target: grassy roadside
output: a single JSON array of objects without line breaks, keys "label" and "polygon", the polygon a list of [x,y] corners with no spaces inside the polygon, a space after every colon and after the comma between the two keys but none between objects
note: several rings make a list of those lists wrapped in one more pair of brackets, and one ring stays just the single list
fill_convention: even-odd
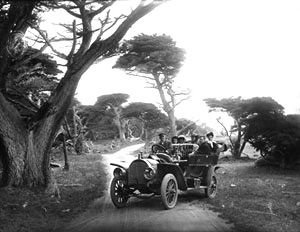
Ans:
[{"label": "grassy roadside", "polygon": [[[33,191],[26,189],[4,188],[0,189],[0,232],[17,232],[52,231],[57,230],[83,212],[87,209],[93,200],[102,196],[105,188],[106,176],[101,154],[106,153],[112,153],[127,145],[126,143],[112,149],[110,147],[110,141],[94,144],[91,152],[85,155],[79,156],[73,154],[69,154],[70,171],[65,171],[61,168],[57,168],[53,170],[53,175],[56,182],[57,190],[55,195],[44,194],[44,191],[35,190]],[[55,151],[58,153],[53,155],[54,161],[63,165],[63,156],[61,151]]]},{"label": "grassy roadside", "polygon": [[[224,168],[218,169],[218,192],[216,198],[203,201],[209,203],[213,210],[220,212],[221,216],[235,223],[237,231],[269,232],[286,231],[293,232],[300,231],[300,189],[300,170],[284,170],[274,167],[255,167],[253,160],[248,159],[234,160],[228,159],[220,159],[219,164]],[[102,195],[105,188],[106,174],[102,162],[102,153],[107,153],[107,145],[95,144],[91,153],[82,156],[70,155],[70,170],[66,172],[59,168],[55,170],[54,174],[59,191],[59,196],[46,195],[38,191],[31,191],[24,189],[0,189],[0,232],[34,231],[59,231],[58,229],[75,218],[89,207],[90,203]],[[123,144],[108,153],[114,152],[130,144]],[[59,163],[63,164],[63,160],[57,159]]]},{"label": "grassy roadside", "polygon": [[25,189],[15,189],[13,188],[0,190],[0,232],[27,231],[51,231],[60,227],[71,220],[76,216],[85,210],[94,199],[100,197],[103,193],[104,185],[106,176],[101,159],[101,155],[93,154],[89,154],[84,156],[78,156],[72,155],[69,157],[70,161],[70,170],[67,172],[59,168],[54,171],[54,176],[57,182],[58,190],[57,195],[47,195],[40,191],[32,191]]},{"label": "grassy roadside", "polygon": [[221,216],[233,222],[236,226],[237,231],[266,232],[275,232],[279,231],[300,232],[300,169],[296,170],[282,170],[276,167],[255,167],[253,160],[248,159],[238,160],[228,160],[224,159],[219,162],[223,168],[218,170],[218,192],[216,198],[206,201],[213,206],[213,210],[220,212]]},{"label": "grassy roadside", "polygon": [[[34,190],[10,188],[4,188],[0,189],[0,232],[24,232],[57,231],[66,224],[86,210],[95,199],[103,196],[105,188],[106,176],[105,168],[102,162],[102,154],[113,153],[129,145],[140,143],[137,141],[132,143],[130,142],[119,143],[115,146],[111,148],[111,140],[106,140],[94,144],[91,148],[91,152],[84,155],[79,156],[69,151],[69,161],[70,167],[69,171],[65,171],[61,168],[53,169],[53,176],[56,182],[56,195],[45,194],[43,190]],[[56,150],[52,155],[53,161],[62,165],[62,168],[64,163],[62,151]]]}]

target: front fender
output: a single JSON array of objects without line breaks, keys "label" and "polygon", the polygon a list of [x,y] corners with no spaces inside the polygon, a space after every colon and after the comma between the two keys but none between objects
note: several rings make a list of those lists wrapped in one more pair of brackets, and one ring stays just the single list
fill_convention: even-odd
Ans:
[{"label": "front fender", "polygon": [[124,169],[126,171],[128,169],[123,166],[118,164],[112,163],[110,163],[110,165],[118,167]]},{"label": "front fender", "polygon": [[160,180],[162,180],[165,175],[169,173],[173,174],[175,177],[178,183],[178,188],[181,190],[187,190],[187,187],[182,170],[181,169],[177,164],[171,163],[161,163],[157,164],[157,178]]},{"label": "front fender", "polygon": [[215,172],[219,169],[224,167],[220,166],[216,165],[215,167],[214,165],[214,172]]}]

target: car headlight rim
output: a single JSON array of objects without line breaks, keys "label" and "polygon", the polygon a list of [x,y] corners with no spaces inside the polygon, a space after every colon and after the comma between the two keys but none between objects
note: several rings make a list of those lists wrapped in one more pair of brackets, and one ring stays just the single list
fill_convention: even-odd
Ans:
[{"label": "car headlight rim", "polygon": [[126,171],[120,168],[115,168],[113,172],[113,176],[116,177],[124,177],[126,175]]},{"label": "car headlight rim", "polygon": [[152,167],[149,167],[145,169],[144,176],[146,180],[152,180],[155,176],[156,172],[155,171]]}]

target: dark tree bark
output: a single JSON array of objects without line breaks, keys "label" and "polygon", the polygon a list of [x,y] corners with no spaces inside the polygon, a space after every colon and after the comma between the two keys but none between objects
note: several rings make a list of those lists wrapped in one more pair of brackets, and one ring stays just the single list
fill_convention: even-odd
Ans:
[{"label": "dark tree bark", "polygon": [[[42,186],[47,187],[51,182],[50,161],[49,156],[51,147],[65,115],[70,106],[79,81],[84,72],[100,57],[104,57],[109,53],[115,49],[118,43],[129,29],[135,22],[159,5],[155,3],[146,5],[140,4],[119,26],[111,36],[104,40],[97,40],[90,45],[91,40],[85,40],[76,54],[69,58],[67,70],[56,89],[47,101],[30,120],[24,121],[17,110],[8,102],[3,94],[4,91],[0,92],[0,149],[3,166],[2,185],[9,186]],[[13,20],[0,31],[0,50],[5,52],[0,54],[6,58],[0,58],[0,87],[4,87],[6,78],[3,66],[6,67],[9,63],[9,58],[5,48],[6,41],[3,37],[7,36],[13,25],[22,29],[26,28],[25,25],[26,21],[22,16],[30,17],[35,2],[30,3],[28,2],[17,1],[12,3],[9,15]],[[15,14],[16,8],[21,12],[26,12],[19,17]]]},{"label": "dark tree bark", "polygon": [[[170,127],[170,136],[172,137],[176,135],[177,135],[176,125],[175,110],[175,105],[173,104],[172,105],[167,101],[163,88],[163,86],[159,79],[159,74],[154,73],[153,75],[155,79],[156,85],[159,92],[160,97],[162,102],[164,111],[167,113]],[[174,103],[175,102],[170,102],[173,103]]]},{"label": "dark tree bark", "polygon": [[64,170],[67,170],[68,172],[69,168],[68,155],[66,145],[66,137],[64,133],[63,135],[63,139],[62,143],[63,141],[63,146],[64,160],[65,162],[64,166]]}]

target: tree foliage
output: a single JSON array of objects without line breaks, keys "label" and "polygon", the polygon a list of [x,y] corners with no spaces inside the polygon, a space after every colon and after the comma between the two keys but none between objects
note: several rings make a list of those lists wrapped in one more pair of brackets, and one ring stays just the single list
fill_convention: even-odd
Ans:
[{"label": "tree foliage", "polygon": [[151,137],[151,132],[156,129],[164,127],[166,127],[168,124],[167,116],[160,111],[154,104],[150,103],[137,102],[133,102],[128,105],[123,111],[123,117],[126,118],[135,118],[139,120],[142,124],[141,123],[141,128],[139,128],[141,132],[139,136],[141,138],[147,140],[149,139],[149,134]]},{"label": "tree foliage", "polygon": [[179,71],[185,59],[185,53],[184,49],[177,47],[175,41],[170,36],[164,35],[152,35],[140,34],[132,39],[124,42],[120,50],[123,54],[118,59],[114,67],[124,70],[129,74],[136,76],[142,77],[146,79],[150,87],[158,90],[163,106],[163,110],[167,113],[171,130],[171,134],[176,134],[175,115],[175,107],[183,101],[187,99],[189,95],[190,91],[181,91],[174,89],[174,83],[176,75]]},{"label": "tree foliage", "polygon": [[[282,114],[284,109],[283,107],[270,97],[256,97],[249,99],[243,99],[240,97],[235,98],[226,98],[219,100],[212,98],[203,99],[210,108],[210,111],[216,111],[227,112],[234,120],[234,124],[229,131],[224,127],[229,138],[230,139],[233,150],[232,150],[234,157],[239,158],[241,155],[247,141],[244,139],[243,141],[244,136],[249,128],[249,124],[247,120],[252,117],[258,115],[262,115],[266,116],[276,114]],[[234,132],[236,139],[231,138]],[[224,126],[220,120],[217,121]]]},{"label": "tree foliage", "polygon": [[120,56],[116,63],[114,67],[126,70],[131,72],[134,70],[140,73],[156,75],[161,75],[162,81],[166,82],[166,85],[171,85],[176,75],[179,71],[182,64],[184,60],[184,56],[185,52],[183,49],[176,47],[176,43],[170,36],[164,35],[151,35],[141,34],[137,36],[130,40],[126,40],[122,45],[121,50],[125,55]]},{"label": "tree foliage", "polygon": [[103,95],[97,98],[97,100],[95,104],[96,109],[103,110],[107,113],[111,115],[112,118],[114,123],[117,127],[119,132],[119,136],[120,140],[125,140],[125,128],[126,120],[122,117],[123,113],[123,108],[124,110],[123,104],[127,102],[130,95],[121,93],[114,93],[116,94]]},{"label": "tree foliage", "polygon": [[177,120],[176,121],[177,131],[179,132],[178,135],[182,134],[183,135],[188,135],[192,133],[192,132],[196,130],[197,126],[196,123],[188,119],[182,118]]},{"label": "tree foliage", "polygon": [[248,128],[247,132],[245,135],[245,139],[255,148],[263,154],[269,158],[273,159],[277,162],[283,167],[287,165],[292,165],[296,163],[296,161],[300,159],[300,115],[285,115],[276,113],[274,114],[258,114],[248,119],[247,118]]},{"label": "tree foliage", "polygon": [[12,61],[5,74],[9,77],[6,83],[5,96],[15,105],[22,115],[29,115],[36,112],[44,102],[46,102],[51,94],[57,86],[59,81],[56,75],[62,72],[58,69],[58,65],[51,55],[41,53],[36,49],[29,47],[23,54]]}]

